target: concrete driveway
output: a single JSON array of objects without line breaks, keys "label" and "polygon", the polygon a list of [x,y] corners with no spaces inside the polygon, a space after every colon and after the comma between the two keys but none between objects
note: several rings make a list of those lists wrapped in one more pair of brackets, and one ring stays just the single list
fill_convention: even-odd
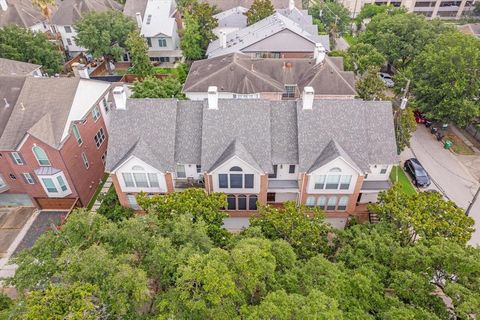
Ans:
[{"label": "concrete driveway", "polygon": [[0,210],[0,259],[6,256],[10,247],[19,234],[21,230],[33,214],[35,209],[31,207],[1,207]]},{"label": "concrete driveway", "polygon": [[[479,185],[478,181],[461,162],[458,156],[449,151],[444,149],[442,143],[436,140],[434,136],[423,125],[419,125],[411,141],[411,148],[404,151],[401,155],[402,165],[405,160],[412,157],[416,157],[423,165],[431,177],[433,182],[429,189],[435,189],[443,193],[447,198],[452,200],[460,207],[466,209],[469,205]],[[469,244],[476,245],[480,245],[480,200],[477,200],[470,213],[470,216],[475,219],[475,231]]]}]

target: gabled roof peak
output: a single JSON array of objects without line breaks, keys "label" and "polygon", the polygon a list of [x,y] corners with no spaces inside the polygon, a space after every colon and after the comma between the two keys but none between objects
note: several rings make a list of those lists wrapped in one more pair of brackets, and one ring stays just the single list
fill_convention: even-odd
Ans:
[{"label": "gabled roof peak", "polygon": [[307,172],[310,173],[320,168],[334,160],[340,157],[356,170],[361,173],[362,171],[335,139],[331,139],[322,151],[316,160]]},{"label": "gabled roof peak", "polygon": [[238,138],[235,138],[227,147],[222,154],[218,159],[212,166],[208,171],[212,171],[214,170],[227,161],[236,156],[250,165],[256,169],[262,172],[262,169],[251,153],[247,149],[239,140]]}]

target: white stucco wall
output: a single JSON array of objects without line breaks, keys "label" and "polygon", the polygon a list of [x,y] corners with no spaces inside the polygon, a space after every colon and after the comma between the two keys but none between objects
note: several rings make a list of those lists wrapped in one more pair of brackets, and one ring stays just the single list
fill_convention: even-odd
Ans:
[{"label": "white stucco wall", "polygon": [[294,165],[296,166],[295,171],[295,173],[291,174],[289,172],[289,168],[290,164],[278,164],[277,167],[277,177],[275,178],[269,178],[269,180],[297,180],[298,178],[298,165]]},{"label": "white stucco wall", "polygon": [[[227,161],[210,173],[212,177],[213,183],[213,192],[236,193],[260,193],[260,172],[242,160],[237,157],[233,157],[233,158]],[[229,174],[230,168],[235,166],[242,168],[243,172],[234,172],[232,173],[254,174],[254,188],[219,188],[219,181],[218,174]]]},{"label": "white stucco wall", "polygon": [[[68,48],[69,52],[72,53],[84,52],[87,50],[86,49],[77,45],[74,38],[77,34],[73,27],[74,26],[67,26],[68,27],[72,28],[71,29],[71,33],[67,33],[65,29],[66,26],[59,25],[55,25],[56,30],[60,33],[65,48]],[[71,45],[68,44],[67,39],[67,38],[71,40]]]},{"label": "white stucco wall", "polygon": [[[184,165],[185,169],[186,177],[184,178],[178,178],[179,179],[183,179],[192,178],[197,179],[202,175],[201,171],[200,173],[197,173],[196,164],[177,164],[180,165]],[[175,173],[175,178],[177,178],[176,176],[176,174]]]},{"label": "white stucco wall", "polygon": [[[365,179],[365,181],[382,181],[389,180],[389,176],[393,166],[391,165],[371,165],[370,167],[370,171]],[[381,170],[383,169],[386,168],[386,173],[382,174],[381,175]]]},{"label": "white stucco wall", "polygon": [[[350,165],[340,157],[309,174],[309,180],[307,188],[307,193],[312,194],[349,194],[353,193],[355,186],[359,173]],[[324,175],[328,173],[332,168],[337,168],[341,169],[341,175],[352,175],[352,176],[348,190],[344,190],[336,189],[335,190],[329,189],[314,189],[315,181],[315,176],[320,175]]]},{"label": "white stucco wall", "polygon": [[[120,186],[123,192],[130,193],[128,192],[136,193],[140,192],[153,193],[162,193],[167,192],[166,182],[164,173],[158,170],[140,159],[136,157],[132,157],[125,162],[114,172],[117,176]],[[154,173],[158,175],[159,187],[157,188],[146,188],[126,187],[124,179],[122,173],[132,173],[135,172]],[[139,166],[143,167],[146,171],[134,171],[131,169],[135,166]]]}]

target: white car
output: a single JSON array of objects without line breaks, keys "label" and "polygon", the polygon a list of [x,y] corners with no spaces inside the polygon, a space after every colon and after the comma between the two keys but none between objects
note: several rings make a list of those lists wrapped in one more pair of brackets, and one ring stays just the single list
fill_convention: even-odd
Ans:
[{"label": "white car", "polygon": [[382,80],[384,83],[386,87],[390,88],[394,87],[394,82],[390,74],[386,73],[378,73],[378,75]]}]

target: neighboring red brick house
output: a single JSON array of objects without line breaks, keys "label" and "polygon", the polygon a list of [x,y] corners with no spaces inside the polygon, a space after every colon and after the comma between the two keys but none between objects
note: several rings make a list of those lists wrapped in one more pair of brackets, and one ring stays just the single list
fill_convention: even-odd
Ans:
[{"label": "neighboring red brick house", "polygon": [[219,99],[215,88],[210,88],[208,99],[204,101],[178,101],[174,99],[133,99],[116,103],[117,109],[113,112],[106,169],[112,176],[114,185],[122,205],[139,209],[135,196],[140,192],[158,194],[179,191],[189,187],[202,187],[208,192],[222,192],[227,194],[228,211],[231,216],[249,216],[256,212],[258,203],[280,206],[288,200],[325,210],[328,218],[345,218],[354,213],[358,203],[376,202],[379,191],[389,188],[389,175],[392,165],[397,161],[391,102],[378,101],[344,100],[314,100],[314,88],[308,86],[300,100],[276,101],[249,99]]},{"label": "neighboring red brick house", "polygon": [[[80,205],[86,205],[91,198],[103,175],[108,138],[107,126],[111,103],[107,102],[110,84],[93,80],[74,78],[38,78],[26,77],[17,95],[11,93],[5,101],[10,112],[4,114],[9,120],[0,127],[0,190],[1,196],[23,197],[24,201],[29,200],[37,207],[52,209],[68,206],[78,199]],[[9,91],[5,86],[2,90]]]}]

